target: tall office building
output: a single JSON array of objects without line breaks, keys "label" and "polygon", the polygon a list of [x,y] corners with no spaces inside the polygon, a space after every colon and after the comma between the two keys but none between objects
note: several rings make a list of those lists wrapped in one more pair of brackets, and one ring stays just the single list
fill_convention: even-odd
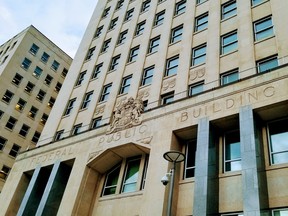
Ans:
[{"label": "tall office building", "polygon": [[72,59],[58,47],[54,44],[33,26],[30,26],[0,46],[0,142],[0,167],[2,178],[0,178],[0,192],[18,153],[35,147],[53,106],[60,89],[70,66]]},{"label": "tall office building", "polygon": [[[174,215],[181,216],[227,215],[270,216],[287,215],[288,211],[288,118],[288,73],[287,68],[288,40],[288,5],[286,0],[131,0],[100,0],[95,10],[71,67],[65,82],[39,140],[38,148],[19,154],[0,197],[1,210],[8,215],[47,214],[51,215],[144,216]],[[181,160],[173,168],[173,159]],[[161,183],[165,178],[169,181],[165,187]],[[178,154],[178,158],[171,156],[171,151]]]}]

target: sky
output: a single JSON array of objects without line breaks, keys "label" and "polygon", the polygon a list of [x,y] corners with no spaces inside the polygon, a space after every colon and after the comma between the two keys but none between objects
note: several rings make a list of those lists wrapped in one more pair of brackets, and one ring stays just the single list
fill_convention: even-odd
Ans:
[{"label": "sky", "polygon": [[77,50],[84,33],[98,0],[31,0],[0,0],[0,45],[4,43],[11,38],[32,24],[34,26],[47,37],[65,52],[73,58]]}]

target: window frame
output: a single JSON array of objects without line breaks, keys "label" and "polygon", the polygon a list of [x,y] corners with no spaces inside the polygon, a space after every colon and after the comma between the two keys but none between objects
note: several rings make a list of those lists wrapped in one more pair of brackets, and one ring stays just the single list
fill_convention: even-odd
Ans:
[{"label": "window frame", "polygon": [[[254,37],[254,41],[261,41],[274,36],[275,35],[273,22],[272,15],[265,17],[255,21],[254,23],[253,21],[253,29]],[[257,26],[260,25],[264,24],[265,22],[269,22],[269,20],[271,21],[271,25],[260,30],[257,30]],[[270,31],[271,29],[272,31],[272,33],[266,36],[259,38],[259,35],[261,35],[261,33],[266,33]]]},{"label": "window frame", "polygon": [[[159,35],[155,37],[151,39],[150,39],[149,43],[148,54],[152,53],[157,52],[160,45],[160,42],[161,36]],[[156,44],[153,43],[157,42],[156,43]]]},{"label": "window frame", "polygon": [[110,71],[117,70],[118,66],[120,62],[120,60],[121,54],[114,56],[111,60],[111,61],[109,69]]},{"label": "window frame", "polygon": [[131,86],[132,75],[133,74],[129,75],[123,78],[121,84],[119,91],[119,95],[128,93],[129,91],[130,86]]},{"label": "window frame", "polygon": [[63,116],[66,116],[70,114],[71,113],[74,106],[74,102],[75,103],[77,98],[73,98],[69,100],[66,106],[66,108],[64,112]]},{"label": "window frame", "polygon": [[2,101],[6,102],[7,104],[11,104],[10,103],[14,96],[14,93],[10,92],[12,91],[7,90],[6,91],[2,98]]},{"label": "window frame", "polygon": [[[235,30],[233,31],[228,33],[222,36],[221,37],[221,55],[224,55],[235,51],[238,50],[238,34],[237,30]],[[236,40],[230,41],[228,41],[227,43],[224,41],[232,37],[235,37],[236,34]],[[225,51],[226,48],[228,48],[228,51]],[[236,47],[233,46],[237,45],[236,46]],[[229,48],[233,47],[232,48],[232,49]]]},{"label": "window frame", "polygon": [[143,34],[143,33],[145,29],[146,20],[145,20],[141,22],[136,25],[135,36],[139,36],[139,35]]},{"label": "window frame", "polygon": [[[237,82],[239,79],[239,72],[238,68],[237,68],[221,74],[220,77],[220,85],[222,86]],[[236,80],[234,79],[231,81],[227,80],[229,81],[225,81],[226,76],[228,78],[231,76],[229,75],[234,75],[237,74],[237,78]]]},{"label": "window frame", "polygon": [[[186,141],[185,148],[185,156],[186,154],[185,160],[183,176],[184,179],[186,179],[195,177],[196,159],[197,140],[195,137],[194,139],[188,140]],[[192,150],[190,150],[190,146],[193,146]],[[191,163],[192,161],[192,166],[191,166],[190,162]],[[192,171],[192,176],[191,173],[191,169]],[[189,163],[189,167],[188,165]]]},{"label": "window frame", "polygon": [[28,70],[31,65],[32,61],[29,59],[25,57],[21,64],[21,67],[26,70]]},{"label": "window frame", "polygon": [[[144,86],[149,84],[152,83],[154,73],[155,67],[155,65],[152,65],[152,66],[145,68],[144,68],[141,81],[141,86]],[[148,73],[152,71],[152,74]]]},{"label": "window frame", "polygon": [[[277,68],[279,66],[279,62],[278,57],[277,55],[274,55],[263,59],[261,59],[256,62],[257,72],[258,73],[263,73],[268,72],[272,70]],[[276,61],[275,60],[277,61],[277,66],[269,68],[265,70],[260,70],[260,67],[267,63],[272,62]]]},{"label": "window frame", "polygon": [[[221,6],[221,19],[224,20],[234,16],[237,15],[237,4],[236,0],[232,0],[227,2],[222,5]],[[228,8],[232,5],[235,5],[232,9]],[[226,12],[225,9],[228,9]]]},{"label": "window frame", "polygon": [[90,129],[95,129],[100,127],[102,123],[102,117],[97,117],[93,119],[92,120],[90,125]]},{"label": "window frame", "polygon": [[16,158],[19,153],[20,149],[21,151],[21,146],[14,143],[10,151],[9,152],[9,156],[14,157],[12,158]]},{"label": "window frame", "polygon": [[157,26],[163,24],[165,16],[165,10],[163,10],[159,12],[155,15],[154,22],[154,26]]},{"label": "window frame", "polygon": [[198,32],[204,30],[208,28],[208,23],[209,19],[208,21],[209,16],[208,12],[206,12],[200,15],[195,18],[195,23],[194,32]]},{"label": "window frame", "polygon": [[29,51],[31,54],[35,56],[39,50],[39,46],[37,46],[37,45],[33,43]]},{"label": "window frame", "polygon": [[186,9],[186,5],[187,1],[185,0],[181,0],[183,1],[180,1],[175,4],[175,8],[174,15],[175,16],[185,13]]},{"label": "window frame", "polygon": [[5,148],[5,144],[6,145],[8,140],[5,138],[1,136],[0,137],[0,151],[4,151],[2,150]]},{"label": "window frame", "polygon": [[[201,82],[194,83],[190,85],[189,84],[188,92],[188,96],[190,97],[195,96],[202,93],[204,90],[204,81],[199,81]],[[201,89],[200,92],[198,89],[195,94],[194,92],[193,94],[193,89],[199,88],[198,87],[202,88]]]},{"label": "window frame", "polygon": [[[179,55],[175,55],[177,56],[174,56],[166,60],[165,76],[165,77],[167,76],[171,76],[177,74],[179,65]],[[177,61],[177,64],[176,64],[172,66],[170,65],[173,61]],[[175,70],[177,71],[174,71]]]},{"label": "window frame", "polygon": [[83,100],[81,107],[81,109],[84,109],[88,107],[92,99],[92,94],[93,96],[94,91],[90,91],[86,93]]},{"label": "window frame", "polygon": [[121,32],[120,33],[117,41],[117,45],[123,44],[126,40],[127,39],[128,29],[125,30]]},{"label": "window frame", "polygon": [[20,85],[22,80],[23,80],[23,76],[18,73],[16,73],[13,78],[11,82],[17,86],[19,86]]},{"label": "window frame", "polygon": [[139,54],[140,49],[140,45],[138,45],[130,49],[128,60],[127,62],[129,63],[134,62],[136,61]]},{"label": "window frame", "polygon": [[172,103],[174,100],[174,95],[175,97],[174,92],[173,90],[172,92],[171,92],[161,95],[161,105],[166,105]]},{"label": "window frame", "polygon": [[[206,62],[207,48],[206,42],[205,44],[200,45],[194,48],[192,48],[192,55],[191,66],[194,67],[192,66],[197,66],[203,64],[207,63]],[[200,55],[196,55],[196,52],[201,50],[204,49],[205,53],[202,53],[201,51]],[[198,63],[194,63],[198,60],[203,58],[204,56],[204,60],[202,60]]]},{"label": "window frame", "polygon": [[101,72],[101,70],[103,66],[103,62],[100,63],[96,65],[95,65],[91,78],[92,79],[98,78],[98,76]]},{"label": "window frame", "polygon": [[29,132],[30,128],[28,125],[24,124],[23,124],[19,132],[19,136],[20,135],[24,137],[26,137]]},{"label": "window frame", "polygon": [[[224,173],[240,171],[242,170],[242,164],[241,147],[240,134],[240,130],[238,129],[234,130],[232,130],[225,132],[223,139],[223,169]],[[239,145],[239,153],[240,157],[235,158],[227,159],[227,145],[228,147],[227,140],[228,139],[227,136],[233,134],[236,133],[239,139],[239,141],[228,143],[236,145],[235,144]],[[231,165],[231,163],[235,163],[233,162],[240,162],[240,168],[238,169],[233,169]],[[227,169],[227,164],[230,164],[230,169]],[[233,138],[235,138],[235,135],[233,135]],[[231,156],[232,155],[228,156],[231,157]]]},{"label": "window frame", "polygon": [[171,31],[170,40],[170,44],[173,43],[175,43],[182,40],[183,28],[183,24],[182,24],[178,26],[173,28]]},{"label": "window frame", "polygon": [[103,86],[99,100],[99,102],[104,102],[108,100],[112,87],[112,83],[108,83],[110,84],[107,84]]},{"label": "window frame", "polygon": [[86,70],[82,72],[78,75],[78,76],[77,83],[76,81],[75,87],[80,86],[84,80],[87,73],[87,70]]}]

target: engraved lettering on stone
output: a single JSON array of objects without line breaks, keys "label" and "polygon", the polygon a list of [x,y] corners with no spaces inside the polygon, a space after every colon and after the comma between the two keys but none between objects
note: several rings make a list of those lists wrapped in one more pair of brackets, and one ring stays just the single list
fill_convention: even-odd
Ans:
[{"label": "engraved lettering on stone", "polygon": [[133,126],[140,125],[142,122],[142,118],[141,114],[143,113],[143,101],[140,99],[135,99],[131,97],[130,97],[127,102],[124,103],[117,107],[116,108],[113,118],[112,122],[106,133],[106,134],[110,134],[117,131],[133,127]]},{"label": "engraved lettering on stone", "polygon": [[171,79],[173,80],[170,80],[163,82],[163,85],[162,90],[165,91],[170,88],[174,88],[176,84],[176,79]]}]

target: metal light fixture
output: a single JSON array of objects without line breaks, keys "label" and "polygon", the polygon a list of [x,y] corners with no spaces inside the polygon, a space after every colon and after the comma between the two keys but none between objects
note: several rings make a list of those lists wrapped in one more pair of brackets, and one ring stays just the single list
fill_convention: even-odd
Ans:
[{"label": "metal light fixture", "polygon": [[167,216],[171,216],[172,214],[172,204],[174,185],[174,178],[176,166],[176,164],[185,160],[185,155],[181,152],[173,150],[171,151],[165,152],[163,155],[164,159],[168,161],[173,163],[172,167],[170,170],[170,172],[165,175],[161,180],[161,182],[165,185],[167,185],[169,181],[169,177],[171,179],[170,183],[169,192],[168,202],[167,209]]}]

